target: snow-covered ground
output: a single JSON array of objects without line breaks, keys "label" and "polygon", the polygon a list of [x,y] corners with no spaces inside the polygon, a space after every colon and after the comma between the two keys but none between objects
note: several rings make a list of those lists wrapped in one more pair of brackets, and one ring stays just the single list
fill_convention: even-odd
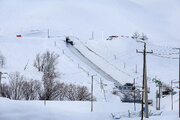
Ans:
[{"label": "snow-covered ground", "polygon": [[[142,54],[137,54],[135,49],[142,50],[144,46],[130,37],[135,32],[144,33],[148,36],[147,51],[153,50],[156,55],[147,55],[148,86],[151,91],[149,95],[149,99],[155,99],[156,85],[152,82],[152,78],[156,77],[166,84],[170,84],[171,80],[178,79],[178,60],[173,58],[178,58],[177,54],[169,55],[169,54],[178,52],[171,48],[180,47],[180,23],[179,25],[180,17],[180,0],[121,0],[71,0],[33,0],[29,1],[21,0],[0,0],[0,52],[6,57],[6,64],[4,68],[0,68],[0,71],[9,73],[18,71],[26,77],[41,80],[42,76],[33,66],[34,59],[37,53],[42,53],[48,50],[56,52],[60,55],[57,68],[61,75],[58,80],[62,82],[88,86],[90,91],[91,79],[91,75],[98,75],[94,77],[94,94],[97,99],[93,113],[90,112],[90,102],[48,101],[46,106],[43,105],[43,101],[16,101],[0,98],[0,119],[4,120],[15,119],[27,119],[31,120],[38,119],[57,119],[70,120],[85,119],[93,120],[102,119],[107,120],[111,119],[110,113],[118,112],[121,113],[129,111],[133,111],[133,105],[121,103],[119,97],[111,94],[114,87],[113,82],[109,81],[94,69],[71,49],[67,47],[64,41],[66,35],[78,37],[79,40],[72,38],[75,44],[74,47],[80,51],[84,56],[113,78],[123,84],[126,82],[133,82],[133,78],[136,78],[136,85],[141,85],[142,81],[142,68],[143,58]],[[160,119],[164,120],[174,119],[178,119],[178,95],[174,95],[174,111],[171,112],[170,95],[162,99],[162,117],[151,117],[152,120]],[[100,78],[105,85],[105,97],[100,85]],[[106,40],[110,35],[116,35],[120,37],[112,40]],[[21,34],[23,38],[17,38],[16,34]],[[150,107],[153,111],[155,108],[155,103]],[[50,38],[47,37],[48,29],[50,33]],[[2,83],[9,81],[3,78]],[[95,37],[92,40],[92,31]],[[27,64],[27,70],[23,69]],[[128,38],[120,36],[130,36]],[[137,74],[135,72],[137,65]],[[140,111],[140,105],[137,110]]]},{"label": "snow-covered ground", "polygon": [[[0,119],[3,120],[25,120],[23,119],[30,120],[85,120],[97,120],[101,119],[106,120],[113,120],[111,114],[112,113],[116,113],[122,114],[128,116],[128,109],[130,112],[134,112],[133,109],[133,105],[127,103],[115,102],[95,102],[94,105],[94,111],[90,113],[90,102],[78,102],[58,101],[46,101],[46,105],[44,105],[44,101],[16,101],[3,98],[0,98],[0,104],[1,108],[0,113]],[[165,120],[177,120],[179,119],[177,115],[178,114],[177,107],[176,105],[175,111],[173,111],[167,110],[162,113],[162,116],[156,116],[150,117],[150,120],[158,120],[156,119]],[[140,118],[141,117],[131,118],[124,117],[126,118],[122,118],[122,120],[128,120],[126,119],[133,120],[139,120]],[[141,106],[139,105],[141,104],[137,105],[138,112]],[[154,108],[150,107],[150,110],[154,111]]]}]

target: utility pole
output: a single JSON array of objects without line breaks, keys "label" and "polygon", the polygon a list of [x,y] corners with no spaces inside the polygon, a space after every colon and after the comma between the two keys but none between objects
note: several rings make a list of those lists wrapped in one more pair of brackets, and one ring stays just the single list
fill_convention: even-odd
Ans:
[{"label": "utility pole", "polygon": [[137,65],[136,63],[135,71],[136,75],[138,71],[137,70]]},{"label": "utility pole", "polygon": [[158,110],[158,90],[156,90],[156,110]]},{"label": "utility pole", "polygon": [[180,117],[180,48],[178,48],[179,52],[179,119]]},{"label": "utility pole", "polygon": [[173,89],[172,85],[173,81],[171,79],[171,108],[173,112]]},{"label": "utility pole", "polygon": [[127,63],[123,62],[124,68],[126,68],[126,64]]},{"label": "utility pole", "polygon": [[144,104],[143,106],[144,102],[144,79],[142,82],[142,95],[141,108],[141,120],[143,120],[143,110]]},{"label": "utility pole", "polygon": [[180,119],[180,48],[173,48],[176,49],[179,51],[178,55],[179,53],[179,117]]},{"label": "utility pole", "polygon": [[0,72],[0,86],[1,88],[1,84],[2,72]]},{"label": "utility pole", "polygon": [[48,27],[48,38],[50,38],[50,34],[49,36],[50,32]]},{"label": "utility pole", "polygon": [[[145,91],[143,92],[145,93],[142,92],[142,98],[143,96],[145,100],[145,118],[149,118],[148,109],[148,97],[147,82],[147,75],[146,60],[146,55],[147,53],[152,54],[153,52],[154,51],[148,52],[146,50],[146,43],[144,42],[143,41],[144,45],[144,49],[145,50],[141,51],[136,50],[137,53],[143,53],[143,80],[142,91]],[[142,112],[143,110],[143,104],[142,105]],[[143,101],[141,102],[143,103]],[[141,119],[143,119],[142,117]],[[143,118],[143,115],[142,116]],[[144,96],[143,95],[144,94]]]},{"label": "utility pole", "polygon": [[104,87],[104,85],[102,81],[100,77],[100,87],[104,95],[104,98],[107,103],[105,92]]},{"label": "utility pole", "polygon": [[115,56],[117,55],[114,55],[114,59],[115,61],[117,57]]},{"label": "utility pole", "polygon": [[92,32],[91,36],[92,37],[88,39],[90,40],[94,40],[94,32]]},{"label": "utility pole", "polygon": [[135,105],[136,101],[136,92],[135,81],[135,77],[134,80],[134,111],[136,111],[136,103]]},{"label": "utility pole", "polygon": [[160,105],[161,93],[161,84],[159,84],[159,88],[158,99],[158,109],[156,110],[160,110]]},{"label": "utility pole", "polygon": [[94,40],[94,32],[92,32],[92,40]]},{"label": "utility pole", "polygon": [[2,72],[0,72],[0,95],[1,97],[2,89],[1,80],[2,76]]},{"label": "utility pole", "polygon": [[94,76],[95,76],[97,75],[92,75],[91,78],[91,112],[93,112],[93,82]]}]

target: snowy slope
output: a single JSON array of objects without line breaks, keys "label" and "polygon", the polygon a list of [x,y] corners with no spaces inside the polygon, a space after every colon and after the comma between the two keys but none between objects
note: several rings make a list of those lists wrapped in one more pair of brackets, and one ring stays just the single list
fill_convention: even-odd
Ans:
[{"label": "snowy slope", "polygon": [[[60,81],[60,82],[71,83],[78,85],[82,85],[87,86],[90,91],[91,81],[91,75],[96,74],[98,75],[94,78],[94,90],[96,91],[94,94],[96,97],[98,101],[105,101],[104,94],[101,89],[100,82],[100,78],[104,84],[109,84],[106,88],[104,85],[104,89],[107,90],[106,93],[107,98],[105,99],[108,101],[117,101],[115,96],[111,94],[113,86],[113,83],[107,81],[97,73],[78,59],[77,57],[72,54],[70,50],[66,46],[65,42],[61,39],[57,38],[49,38],[51,39],[36,37],[37,38],[29,37],[25,37],[25,36],[22,38],[13,38],[15,37],[9,38],[0,38],[1,48],[1,52],[6,58],[6,64],[4,68],[1,68],[1,71],[4,72],[10,73],[18,71],[19,72],[27,78],[37,80],[41,80],[42,78],[42,73],[39,73],[33,66],[34,60],[37,53],[42,53],[46,51],[46,50],[53,51],[58,54],[60,55],[58,62],[57,70],[58,70],[60,74],[59,78],[56,79]],[[6,82],[7,84],[8,82],[8,77],[9,76],[5,75],[3,76],[7,78],[6,79],[2,78],[2,83]],[[26,70],[24,70],[24,68],[27,64]],[[5,41],[3,40],[6,39]]]},{"label": "snowy slope", "polygon": [[[143,44],[141,43],[135,42],[137,41],[131,38],[124,38],[120,37],[111,41],[105,40],[98,40],[100,41],[92,40],[87,43],[88,47],[93,50],[104,59],[108,62],[110,63],[117,68],[131,75],[132,78],[140,77],[142,78],[143,59],[143,55],[141,54],[136,53],[136,50],[142,51],[143,49]],[[170,47],[160,46],[150,43],[147,43],[147,51],[149,51],[153,50],[154,54],[148,54],[147,57],[147,68],[148,76],[151,78],[157,77],[158,78],[162,81],[169,84],[170,80],[179,78],[178,77],[178,60],[172,58],[177,58],[179,54],[169,55],[167,54],[173,53],[177,53],[179,52],[174,50]],[[165,57],[156,56],[156,54],[160,54]],[[135,73],[136,71],[136,64],[137,66],[137,72],[139,73]],[[171,58],[166,58],[166,56],[170,57]]]}]

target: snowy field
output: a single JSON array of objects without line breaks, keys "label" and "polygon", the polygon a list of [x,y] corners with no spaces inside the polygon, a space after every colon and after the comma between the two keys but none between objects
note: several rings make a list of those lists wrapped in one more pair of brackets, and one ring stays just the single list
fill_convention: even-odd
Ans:
[{"label": "snowy field", "polygon": [[[1,105],[0,118],[2,120],[25,120],[23,119],[30,120],[97,120],[101,119],[106,120],[113,120],[111,114],[112,113],[116,113],[123,114],[128,116],[128,110],[133,113],[133,106],[130,104],[119,103],[115,102],[116,103],[110,102],[95,102],[94,105],[94,111],[90,113],[90,102],[82,102],[52,101],[46,101],[46,106],[44,105],[44,101],[17,101],[9,100],[4,98],[0,98],[0,107]],[[161,114],[164,116],[160,117],[156,116],[150,117],[150,120],[158,120],[156,119],[163,120],[178,120],[178,118],[176,114],[178,114],[177,110],[174,111],[174,112],[166,110]],[[122,120],[138,120],[141,118],[139,117],[134,118],[130,118],[124,117],[126,118],[122,118]],[[137,109],[141,108],[138,104]],[[150,107],[152,111],[154,109]]]}]

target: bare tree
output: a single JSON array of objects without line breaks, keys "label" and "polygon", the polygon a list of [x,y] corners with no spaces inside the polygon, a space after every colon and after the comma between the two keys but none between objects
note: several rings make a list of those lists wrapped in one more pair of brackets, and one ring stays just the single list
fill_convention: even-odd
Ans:
[{"label": "bare tree", "polygon": [[76,86],[72,84],[70,84],[69,86],[68,84],[68,89],[66,94],[66,98],[71,101],[75,101],[77,97],[77,95]]},{"label": "bare tree", "polygon": [[19,100],[23,98],[23,93],[22,89],[24,82],[23,82],[26,78],[23,76],[19,74],[21,73],[17,72],[14,72],[16,73],[12,73],[9,75],[10,85],[10,93],[11,99]]},{"label": "bare tree", "polygon": [[6,84],[1,84],[1,89],[0,93],[1,91],[0,95],[3,97],[9,98],[10,99],[11,98],[10,87]]},{"label": "bare tree", "polygon": [[142,35],[140,38],[142,40],[147,40],[148,38],[143,32]]},{"label": "bare tree", "polygon": [[[77,86],[79,85],[61,83],[55,80],[55,76],[54,76],[49,73],[44,73],[42,80],[42,81],[35,80],[31,79],[30,80],[26,78],[18,72],[14,72],[16,73],[10,73],[9,76],[9,84],[2,84],[1,87],[2,90],[0,92],[1,96],[16,100],[34,100],[38,99],[43,100],[61,100],[80,101],[87,101],[91,100],[91,95],[88,90],[87,87],[83,86]],[[93,97],[94,99],[92,100],[97,100]]]},{"label": "bare tree", "polygon": [[137,32],[135,32],[132,36],[132,38],[137,40],[140,36],[141,35]]},{"label": "bare tree", "polygon": [[66,96],[68,88],[68,85],[67,85],[63,83],[59,83],[59,100],[66,100]]},{"label": "bare tree", "polygon": [[[77,100],[80,101],[90,101],[91,99],[91,95],[88,91],[87,87],[84,86],[80,87],[82,86],[78,86],[77,89]],[[95,97],[93,96],[94,101],[95,99]]]},{"label": "bare tree", "polygon": [[40,73],[41,70],[42,72],[42,61],[40,55],[40,54],[39,52],[36,56],[36,59],[34,61],[34,67],[36,67]]},{"label": "bare tree", "polygon": [[[71,84],[69,86],[68,84],[68,89],[66,95],[67,100],[74,101],[90,101],[91,99],[91,95],[88,90],[87,87],[83,86],[79,86]],[[93,95],[93,99],[95,102],[96,99]]]},{"label": "bare tree", "polygon": [[39,70],[37,71],[43,72],[42,83],[43,81],[43,93],[40,93],[40,99],[50,100],[52,99],[56,99],[56,98],[58,95],[58,85],[54,79],[58,77],[59,76],[59,72],[56,71],[56,65],[58,64],[57,60],[59,57],[59,55],[53,52],[47,51],[41,55],[39,54],[36,55],[36,58],[34,62],[34,67],[35,67]]},{"label": "bare tree", "polygon": [[39,99],[38,95],[38,91],[42,90],[41,89],[41,85],[40,81],[36,80],[32,80],[32,79],[29,81],[23,81],[23,88],[22,86],[23,95],[24,99],[28,100],[32,100]]},{"label": "bare tree", "polygon": [[40,54],[40,53],[36,55],[36,58],[34,62],[34,68],[35,66],[38,70],[39,71],[45,73],[51,73],[51,76],[52,74],[55,78],[56,77],[60,74],[56,71],[56,65],[58,64],[57,60],[59,57],[59,55],[53,52],[47,51],[41,55]]},{"label": "bare tree", "polygon": [[50,73],[44,73],[42,80],[43,84],[43,94],[41,99],[46,100],[51,100],[55,99],[58,95],[57,96],[58,92],[58,87],[59,87],[56,81],[55,82],[55,78],[54,74]]}]

